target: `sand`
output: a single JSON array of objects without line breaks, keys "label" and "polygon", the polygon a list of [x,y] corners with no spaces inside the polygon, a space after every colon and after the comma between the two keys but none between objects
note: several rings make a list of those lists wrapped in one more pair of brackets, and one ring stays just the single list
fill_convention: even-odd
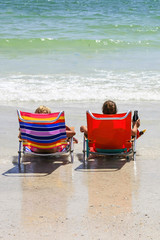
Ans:
[{"label": "sand", "polygon": [[[66,120],[68,125],[75,126],[79,142],[75,147],[73,164],[69,163],[66,158],[24,158],[20,172],[17,165],[18,137],[18,123],[16,113],[16,107],[0,106],[0,119],[1,123],[0,136],[0,161],[1,165],[0,170],[0,239],[7,240],[20,240],[18,239],[31,240],[62,240],[67,239],[72,240],[76,239],[93,240],[113,240],[129,239],[133,240],[142,239],[152,239],[156,240],[160,239],[160,179],[159,175],[160,163],[160,142],[159,138],[160,128],[160,118],[159,103],[122,103],[118,102],[119,111],[138,109],[141,117],[141,129],[147,128],[146,134],[137,141],[137,154],[136,161],[127,162],[123,159],[93,159],[84,167],[82,160],[82,136],[79,132],[79,126],[85,123],[85,110],[89,109],[97,111],[101,108],[101,103],[94,103],[90,104],[84,103],[57,103],[49,105],[53,109],[64,109],[66,113]],[[33,103],[31,109],[27,104],[22,110],[34,110],[38,105]],[[19,105],[18,108],[22,109]]]}]

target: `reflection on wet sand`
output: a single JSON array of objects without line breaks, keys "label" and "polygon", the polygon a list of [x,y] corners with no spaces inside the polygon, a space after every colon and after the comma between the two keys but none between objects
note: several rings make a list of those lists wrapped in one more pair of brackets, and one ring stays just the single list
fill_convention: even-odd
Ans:
[{"label": "reflection on wet sand", "polygon": [[81,237],[85,239],[97,239],[96,237],[101,236],[100,232],[107,231],[110,222],[112,218],[121,214],[122,213],[128,213],[132,211],[133,171],[133,164],[126,162],[126,160],[117,158],[107,159],[100,158],[89,160],[88,164],[84,166],[79,157],[73,164],[69,164],[66,159],[33,159],[26,158],[23,162],[21,169],[19,173],[15,169],[11,171],[13,177],[15,172],[21,179],[21,202],[19,203],[21,206],[21,237],[27,236],[28,239],[42,239],[77,239]]},{"label": "reflection on wet sand", "polygon": [[86,181],[88,192],[88,200],[89,214],[115,215],[131,211],[132,205],[132,192],[133,188],[131,178],[132,180],[133,169],[129,168],[129,163],[126,164],[126,160],[118,158],[107,159],[101,158],[103,159],[98,159],[89,160],[87,165],[84,170],[87,175],[87,183]]},{"label": "reflection on wet sand", "polygon": [[112,240],[112,233],[111,229],[118,228],[117,219],[132,212],[132,199],[134,192],[135,188],[133,185],[134,172],[133,171],[133,162],[128,162],[124,159],[114,158],[104,159],[96,158],[89,161],[85,168],[81,164],[81,166],[77,168],[77,171],[83,172],[83,179],[85,175],[85,184],[88,191],[88,211],[86,215],[87,217],[87,225],[90,226],[90,230],[88,230],[89,235],[91,239],[103,239],[105,240],[107,235]]},{"label": "reflection on wet sand", "polygon": [[[67,200],[72,192],[72,185],[70,184],[72,176],[71,172],[71,168],[68,163],[66,159],[55,159],[51,158],[46,160],[45,161],[41,159],[33,161],[28,165],[28,162],[23,162],[25,175],[22,181],[22,209],[21,213],[22,225],[25,232],[33,237],[38,231],[38,235],[42,234],[43,238],[52,232],[57,231],[60,222],[66,215],[67,204]],[[36,231],[37,232],[33,233],[33,226],[36,226]],[[28,177],[31,173],[32,177]]]}]

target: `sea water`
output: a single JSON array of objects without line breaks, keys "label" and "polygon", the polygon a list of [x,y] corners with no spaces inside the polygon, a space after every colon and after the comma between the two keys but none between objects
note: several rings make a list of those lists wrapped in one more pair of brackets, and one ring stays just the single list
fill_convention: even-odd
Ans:
[{"label": "sea water", "polygon": [[17,105],[18,103],[37,102],[42,102],[45,104],[55,101],[98,101],[102,102],[106,99],[112,99],[116,101],[160,101],[160,0],[52,0],[0,0],[0,104]]}]

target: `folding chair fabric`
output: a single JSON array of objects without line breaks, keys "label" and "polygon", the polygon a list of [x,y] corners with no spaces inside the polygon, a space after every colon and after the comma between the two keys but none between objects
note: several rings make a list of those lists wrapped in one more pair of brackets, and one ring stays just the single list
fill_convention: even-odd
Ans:
[{"label": "folding chair fabric", "polygon": [[119,152],[127,151],[131,146],[131,112],[111,115],[101,114],[92,113],[88,111],[87,115],[88,138],[90,146],[92,145],[95,151],[100,152],[112,152],[120,151]]},{"label": "folding chair fabric", "polygon": [[64,112],[60,112],[48,114],[35,114],[26,112],[18,111],[18,115],[19,123],[20,127],[21,137],[23,141],[23,146],[30,149],[32,151],[34,151],[38,149],[50,149],[61,146],[62,145],[68,145],[66,138],[67,138],[66,134],[65,119]]},{"label": "folding chair fabric", "polygon": [[135,151],[136,141],[136,136],[133,141],[132,139],[131,132],[131,110],[126,113],[117,114],[109,115],[102,114],[92,113],[89,111],[86,112],[87,121],[88,135],[84,136],[83,149],[83,161],[85,164],[85,159],[86,155],[88,161],[89,154],[112,155],[126,156],[126,157],[129,161],[129,154],[133,153],[133,160],[135,160],[136,150]]}]

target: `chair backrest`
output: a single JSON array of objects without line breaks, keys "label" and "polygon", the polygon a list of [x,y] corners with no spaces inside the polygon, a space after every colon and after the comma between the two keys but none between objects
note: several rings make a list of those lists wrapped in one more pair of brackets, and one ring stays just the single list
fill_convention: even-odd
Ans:
[{"label": "chair backrest", "polygon": [[66,137],[67,139],[66,133],[65,120],[64,111],[60,112],[48,114],[35,114],[26,112],[18,111],[17,110],[20,128],[21,138],[23,141],[23,146],[27,146],[30,150],[34,151],[38,149],[50,149],[63,145],[67,145]]},{"label": "chair backrest", "polygon": [[91,113],[90,111],[87,111],[87,119],[88,135],[88,139],[90,143],[96,149],[94,150],[101,149],[129,149],[131,146],[131,141],[130,143],[131,137],[131,111],[126,112],[128,113],[115,114],[111,115]]}]

